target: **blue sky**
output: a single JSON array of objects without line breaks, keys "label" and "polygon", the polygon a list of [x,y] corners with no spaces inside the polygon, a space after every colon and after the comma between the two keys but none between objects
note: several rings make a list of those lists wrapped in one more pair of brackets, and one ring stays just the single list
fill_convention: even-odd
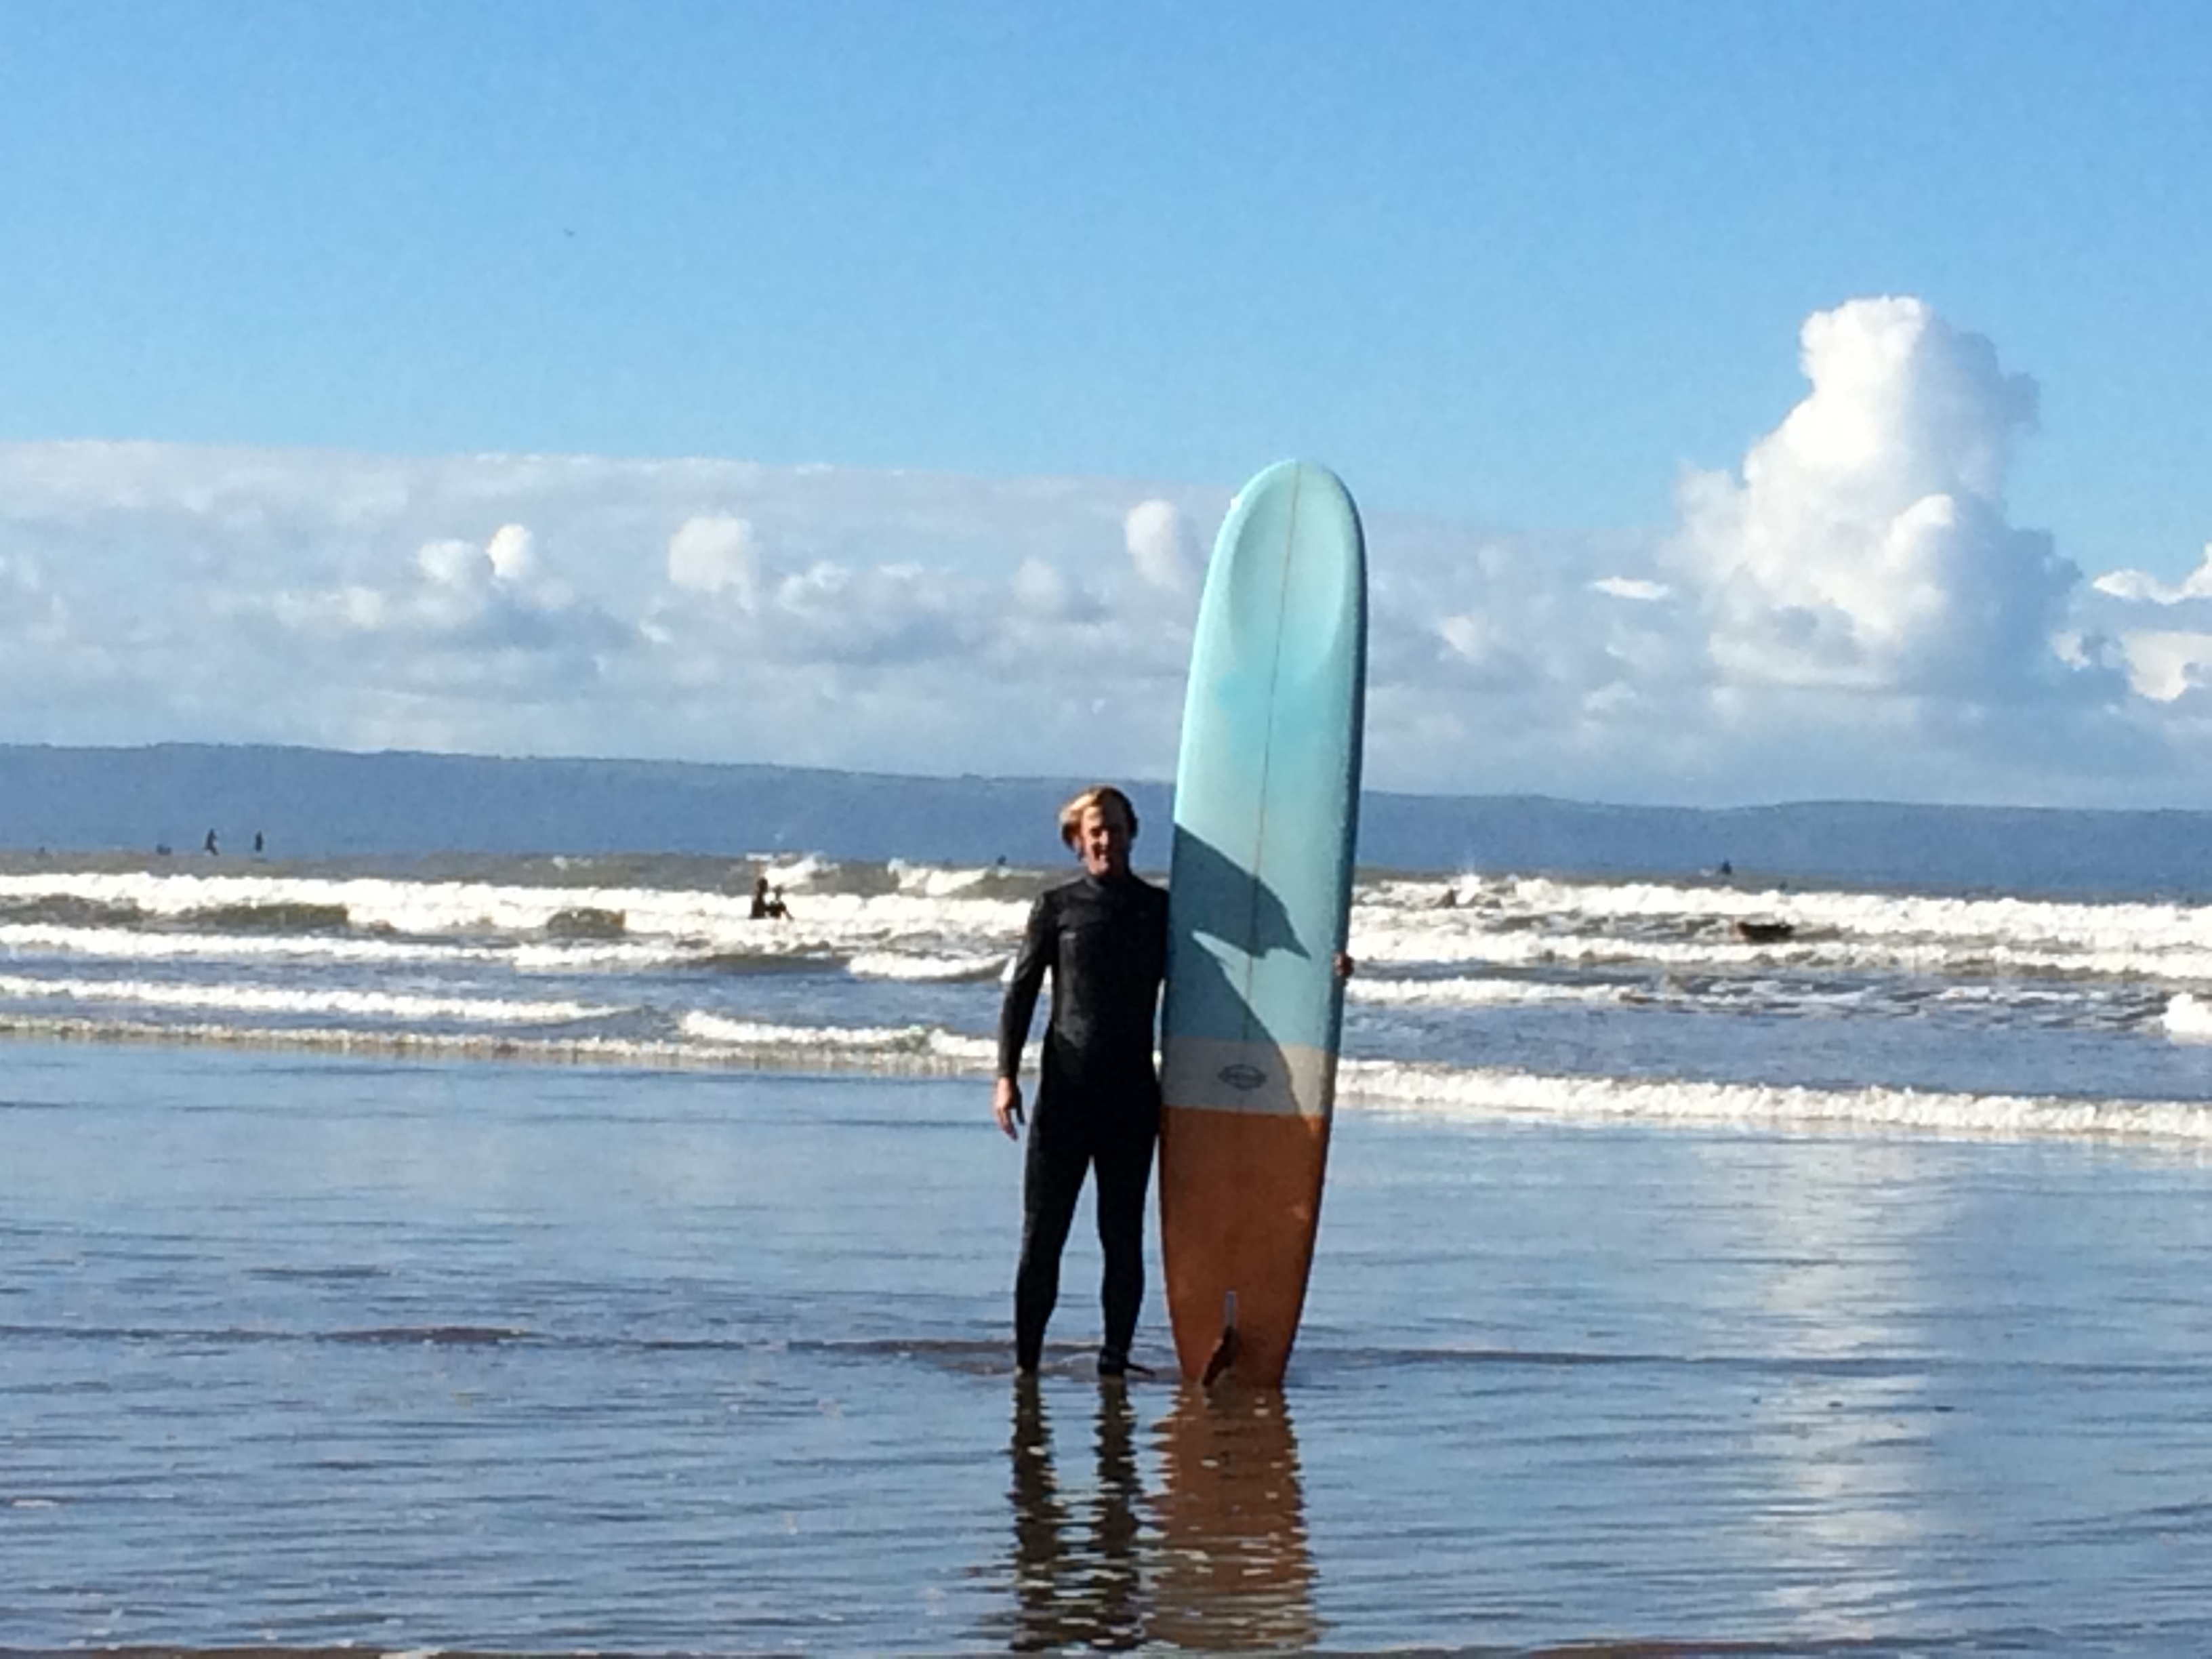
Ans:
[{"label": "blue sky", "polygon": [[[629,579],[697,517],[742,523],[756,610],[826,558],[853,581],[922,561],[901,592],[927,608],[959,580],[977,607],[1060,579],[1067,625],[1097,629],[1143,538],[1127,515],[1160,501],[1194,566],[1236,483],[1287,453],[1334,465],[1369,514],[1379,582],[1406,594],[1389,782],[1692,799],[1795,793],[2198,799],[2194,676],[2212,663],[2186,583],[2211,538],[2212,11],[2162,3],[1316,5],[70,5],[0,2],[0,550],[19,592],[8,738],[254,738],[659,752],[950,769],[1086,770],[1079,757],[994,752],[956,698],[929,730],[867,725],[855,674],[884,707],[939,695],[848,639],[784,675],[820,678],[829,716],[777,696],[771,740],[672,739],[651,695],[617,697],[656,599]],[[1802,581],[1685,507],[1685,478],[1733,475],[1808,395],[1799,337],[1811,319],[1887,295],[1919,301],[1922,321],[1847,337],[1923,342],[1901,387],[1942,386],[1976,338],[2033,389],[2032,414],[1974,404],[2002,434],[2000,476],[1973,487],[2006,533],[1914,576],[1833,539],[1823,556],[1859,574]],[[468,699],[419,659],[428,612],[383,635],[312,721],[164,691],[157,616],[130,623],[131,592],[191,579],[182,592],[234,618],[286,594],[392,592],[511,522],[532,536],[534,572],[596,619],[559,665],[603,689],[558,720],[496,692],[520,641],[483,635]],[[1882,572],[1942,589],[1949,617],[2003,611],[2083,674],[2061,701],[2125,725],[2019,750],[2022,662],[1966,682],[1927,665],[1957,640],[1863,592]],[[1706,746],[1660,765],[1624,729],[1485,767],[1426,755],[1522,726],[1535,695],[1560,722],[1702,718]],[[1604,600],[1674,608],[1664,693],[1644,646],[1567,673],[1597,614],[1531,596],[1611,581]],[[649,469],[669,458],[836,471],[842,491],[796,489],[813,515],[779,519],[733,473],[664,501]],[[605,461],[605,496],[535,500],[514,473],[456,483],[460,459],[525,453]],[[192,503],[263,486],[295,502],[290,543],[216,533]],[[1172,675],[1115,688],[1150,738],[1105,758],[1157,775],[1172,764]],[[1563,636],[1504,707],[1509,664],[1478,639],[1503,618]],[[1771,685],[1820,699],[1789,730],[1745,736],[1742,704]],[[404,501],[374,526],[312,492],[374,474]],[[2071,586],[2027,574],[2011,532],[2047,532]],[[1029,480],[1081,480],[1027,523],[1005,518]],[[901,473],[972,480],[917,516]],[[1981,439],[1914,428],[1960,467]],[[1944,751],[1925,774],[1887,755],[1903,740]],[[1783,638],[1829,640],[1843,646],[1784,664]],[[1832,767],[1776,766],[1812,743]],[[242,650],[206,617],[204,648]],[[1429,640],[1419,620],[1478,619]]]}]

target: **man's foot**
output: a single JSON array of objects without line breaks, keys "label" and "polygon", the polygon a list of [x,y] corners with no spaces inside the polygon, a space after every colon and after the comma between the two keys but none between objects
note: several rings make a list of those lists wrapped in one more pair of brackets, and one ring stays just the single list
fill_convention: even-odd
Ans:
[{"label": "man's foot", "polygon": [[1097,1374],[1102,1378],[1118,1378],[1125,1376],[1131,1368],[1126,1352],[1109,1347],[1102,1347],[1097,1362]]}]

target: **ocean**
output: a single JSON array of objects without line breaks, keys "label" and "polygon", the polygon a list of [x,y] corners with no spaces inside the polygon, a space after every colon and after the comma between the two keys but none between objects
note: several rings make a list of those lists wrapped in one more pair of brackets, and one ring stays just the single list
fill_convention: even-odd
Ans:
[{"label": "ocean", "polygon": [[[2212,894],[2191,886],[2171,817],[2041,818],[2024,861],[1956,856],[1990,821],[1867,858],[1864,809],[1796,809],[1787,841],[1674,869],[1680,818],[1620,809],[1601,854],[1361,869],[1331,1177],[1307,1323],[1283,1395],[1206,1398],[1158,1377],[1109,1389],[1094,1381],[1096,1245],[1073,1244],[1042,1385],[1017,1390],[1006,1345],[1019,1158],[989,1125],[988,1079],[1000,977],[1033,896],[1062,872],[1038,859],[859,857],[769,845],[710,853],[381,851],[276,856],[24,848],[0,857],[0,1650],[266,1647],[552,1653],[1631,1647],[1637,1651],[2177,1652],[2210,1647],[2212,1283]],[[1137,1357],[1171,1364],[1156,1290]],[[783,890],[788,921],[749,918],[757,877]]]},{"label": "ocean", "polygon": [[[2197,1143],[2212,1136],[2203,1047],[2212,1025],[2212,903],[2111,893],[2100,898],[1857,889],[1704,873],[1671,879],[1367,870],[1356,884],[1340,1097],[1346,1109],[1413,1109],[1435,1116],[1693,1123],[1798,1130],[1835,1126]],[[0,855],[0,1031],[22,1040],[258,1048],[366,1055],[984,1078],[991,1063],[1000,981],[1035,894],[1065,873],[1049,867],[841,861],[818,856],[465,856],[295,866],[247,858]],[[787,896],[787,920],[751,921],[750,894],[763,878]]]}]

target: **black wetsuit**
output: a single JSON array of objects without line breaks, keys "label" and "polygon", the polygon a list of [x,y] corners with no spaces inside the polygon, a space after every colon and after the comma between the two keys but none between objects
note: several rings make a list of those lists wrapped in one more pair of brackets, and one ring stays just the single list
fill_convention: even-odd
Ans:
[{"label": "black wetsuit", "polygon": [[1004,1000],[1000,1030],[999,1075],[1015,1078],[1042,978],[1050,969],[1054,988],[1024,1168],[1024,1224],[1015,1295],[1017,1363],[1035,1369],[1057,1295],[1060,1259],[1087,1169],[1096,1166],[1097,1225],[1103,1256],[1102,1369],[1117,1370],[1125,1364],[1143,1296],[1143,1211],[1159,1118],[1159,1085],[1154,1060],[1154,1023],[1166,956],[1167,896],[1164,891],[1133,876],[1099,878],[1088,874],[1041,895],[1032,910]]}]

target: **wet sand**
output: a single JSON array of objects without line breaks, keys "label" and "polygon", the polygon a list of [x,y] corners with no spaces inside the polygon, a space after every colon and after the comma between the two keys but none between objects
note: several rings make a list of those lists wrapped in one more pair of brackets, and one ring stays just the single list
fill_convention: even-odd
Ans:
[{"label": "wet sand", "polygon": [[[1004,1344],[1019,1159],[989,1127],[978,1085],[398,1064],[267,1054],[0,1046],[0,1647],[420,1647],[530,1652],[984,1650],[1063,1645],[1366,1649],[1639,1642],[1768,1650],[2176,1653],[2212,1647],[2212,1201],[2194,1154],[2081,1146],[1340,1119],[1309,1321],[1285,1395],[1202,1397],[1161,1379],[1103,1388],[1089,1376],[1097,1256],[1078,1231],[1046,1377],[1018,1389]],[[1154,1296],[1139,1357],[1169,1364],[1165,1317]]]}]

